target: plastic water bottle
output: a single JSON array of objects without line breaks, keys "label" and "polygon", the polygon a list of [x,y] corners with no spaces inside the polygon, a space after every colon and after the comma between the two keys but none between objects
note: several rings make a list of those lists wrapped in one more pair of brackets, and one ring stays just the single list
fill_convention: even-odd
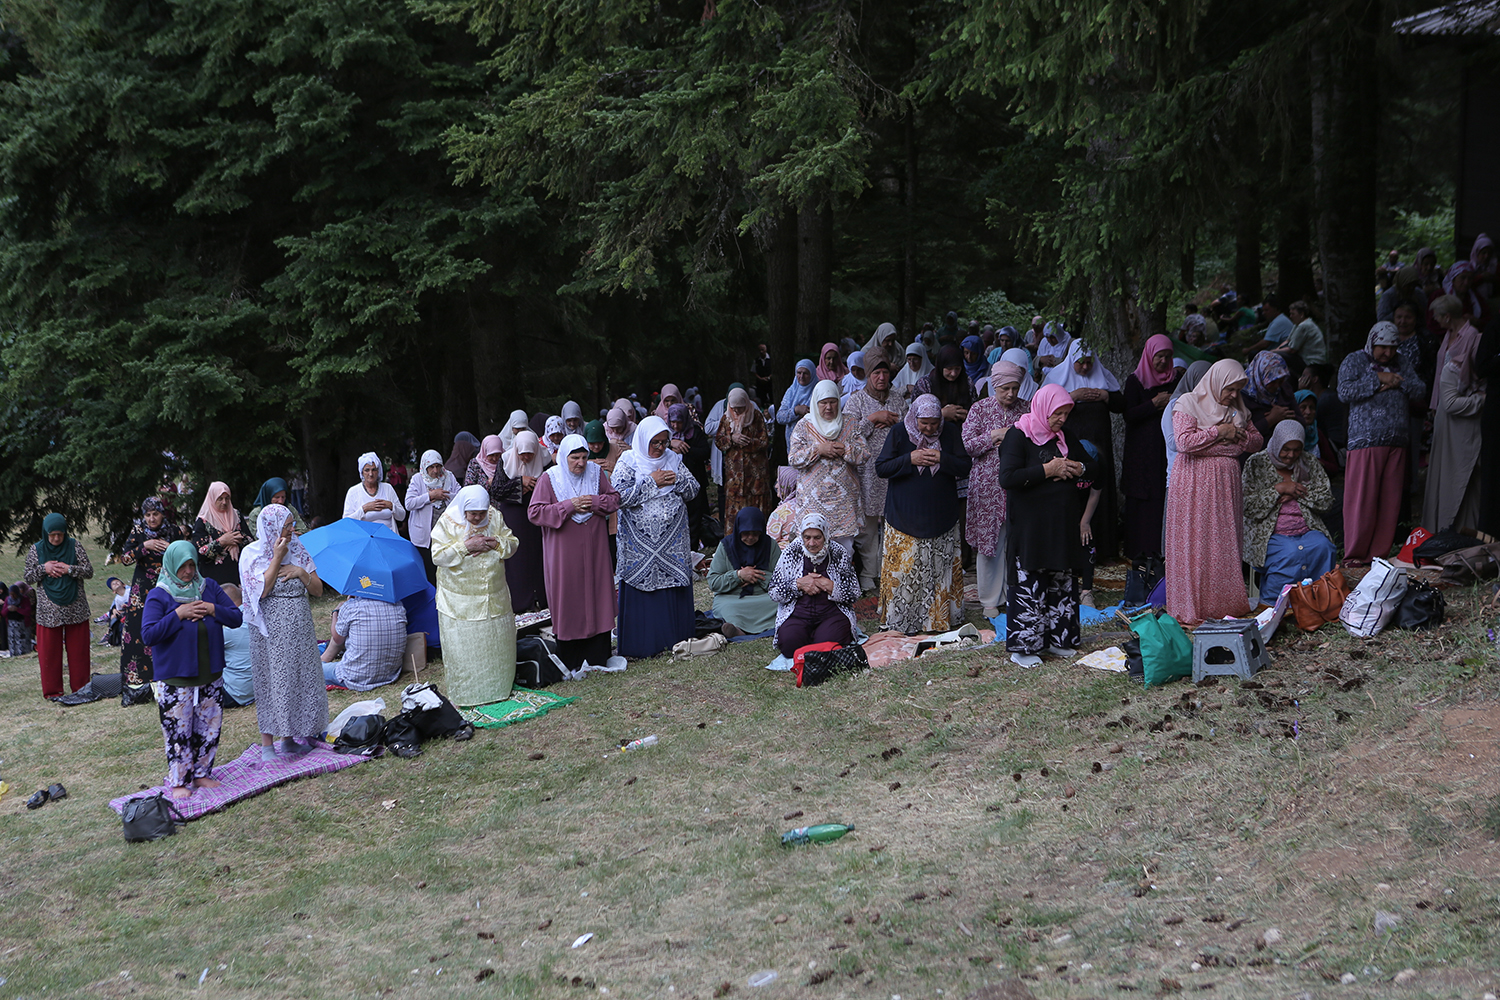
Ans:
[{"label": "plastic water bottle", "polygon": [[854,829],[853,825],[831,823],[798,828],[786,832],[781,836],[783,846],[799,846],[811,843],[824,843],[836,840]]},{"label": "plastic water bottle", "polygon": [[652,746],[658,744],[658,736],[655,734],[621,744],[621,752],[626,752]]}]

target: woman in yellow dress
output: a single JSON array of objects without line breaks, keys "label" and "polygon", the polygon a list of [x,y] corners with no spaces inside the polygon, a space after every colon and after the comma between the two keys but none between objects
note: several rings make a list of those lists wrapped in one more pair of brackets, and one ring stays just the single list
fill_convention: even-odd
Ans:
[{"label": "woman in yellow dress", "polygon": [[516,656],[516,628],[503,562],[515,553],[519,542],[492,508],[487,488],[478,484],[462,488],[432,529],[431,552],[437,571],[437,608],[448,695],[455,705],[469,707],[501,701],[509,698],[514,679]]}]

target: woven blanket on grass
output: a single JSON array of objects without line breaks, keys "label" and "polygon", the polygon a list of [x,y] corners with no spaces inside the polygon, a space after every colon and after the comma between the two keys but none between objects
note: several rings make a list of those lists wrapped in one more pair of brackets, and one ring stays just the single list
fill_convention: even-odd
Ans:
[{"label": "woven blanket on grass", "polygon": [[462,711],[463,716],[478,728],[500,727],[544,715],[551,710],[572,702],[577,697],[565,697],[542,691],[513,688],[510,699]]},{"label": "woven blanket on grass", "polygon": [[110,801],[109,806],[120,814],[128,801],[166,793],[185,819],[192,820],[281,784],[301,778],[337,771],[359,763],[366,758],[358,755],[342,755],[333,752],[326,743],[316,742],[314,750],[300,757],[279,757],[273,762],[261,763],[259,743],[253,744],[240,756],[226,764],[217,763],[212,776],[222,783],[218,788],[196,789],[188,799],[172,799],[169,789],[163,785],[121,796]]}]

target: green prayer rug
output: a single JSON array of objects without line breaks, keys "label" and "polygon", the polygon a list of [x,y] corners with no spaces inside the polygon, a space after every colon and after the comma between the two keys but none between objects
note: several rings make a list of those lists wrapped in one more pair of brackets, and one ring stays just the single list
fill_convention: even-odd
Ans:
[{"label": "green prayer rug", "polygon": [[551,710],[573,702],[577,697],[565,697],[542,691],[513,688],[510,699],[464,710],[463,716],[478,728],[500,727],[544,715]]}]

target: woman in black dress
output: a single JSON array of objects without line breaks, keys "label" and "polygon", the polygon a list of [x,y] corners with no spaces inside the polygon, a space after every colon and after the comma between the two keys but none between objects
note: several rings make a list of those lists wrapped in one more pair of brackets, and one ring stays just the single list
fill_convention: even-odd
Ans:
[{"label": "woman in black dress", "polygon": [[1162,530],[1166,498],[1166,443],[1161,428],[1162,413],[1182,374],[1173,364],[1173,348],[1169,337],[1159,334],[1148,339],[1137,367],[1123,385],[1125,433],[1121,486],[1124,497],[1124,520],[1123,543],[1125,557],[1133,561],[1160,558],[1162,553]]},{"label": "woman in black dress", "polygon": [[529,521],[528,509],[537,479],[549,465],[547,449],[531,431],[520,431],[513,437],[511,448],[505,449],[499,435],[489,435],[482,441],[479,455],[471,461],[464,479],[464,486],[481,485],[487,489],[492,507],[499,511],[506,525],[519,542],[515,553],[505,561],[505,572],[513,611],[518,614],[548,607],[544,576],[541,529]]},{"label": "woman in black dress", "polygon": [[150,698],[149,690],[143,694],[140,689],[152,680],[152,665],[150,649],[142,639],[142,616],[146,595],[156,584],[161,567],[163,554],[170,543],[186,537],[186,531],[166,519],[164,506],[157,497],[148,497],[141,504],[142,514],[127,537],[121,552],[121,563],[135,566],[130,589],[130,596],[123,620],[121,649],[122,705],[137,704]]},{"label": "woman in black dress", "polygon": [[[681,402],[668,407],[668,423],[671,434],[668,446],[680,455],[684,465],[700,484],[709,483],[710,438],[696,422],[688,405]],[[691,547],[696,551],[703,545],[702,523],[710,510],[706,487],[686,503]]]},{"label": "woman in black dress", "polygon": [[[1049,370],[1045,383],[1058,385],[1068,392],[1074,404],[1067,429],[1079,438],[1093,444],[1098,453],[1098,471],[1090,477],[1101,492],[1098,505],[1091,522],[1093,531],[1094,565],[1102,565],[1113,560],[1119,551],[1119,506],[1116,482],[1111,413],[1123,413],[1125,401],[1118,379],[1095,357],[1094,351],[1083,340],[1075,338],[1071,341],[1065,361]],[[1085,587],[1091,589],[1091,573]]]},{"label": "woman in black dress", "polygon": [[239,556],[242,546],[249,543],[253,537],[244,518],[233,505],[229,489],[224,482],[214,481],[208,488],[204,501],[192,526],[191,540],[199,555],[196,564],[201,575],[222,585],[228,583],[239,584]]}]

